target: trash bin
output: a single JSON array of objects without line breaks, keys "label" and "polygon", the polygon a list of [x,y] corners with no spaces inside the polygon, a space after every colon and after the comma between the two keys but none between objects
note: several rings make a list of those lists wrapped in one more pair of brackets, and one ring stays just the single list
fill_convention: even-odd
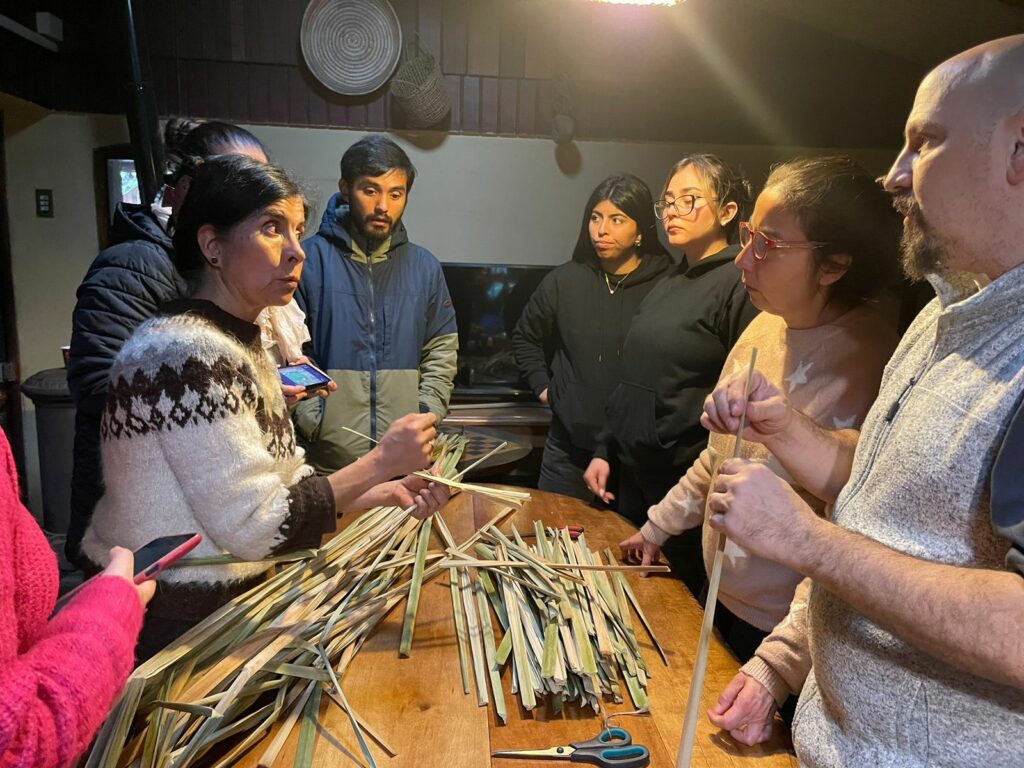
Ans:
[{"label": "trash bin", "polygon": [[35,405],[43,505],[43,528],[52,533],[67,533],[70,514],[70,500],[75,424],[75,408],[68,389],[66,368],[54,368],[39,371],[22,383],[21,390]]}]

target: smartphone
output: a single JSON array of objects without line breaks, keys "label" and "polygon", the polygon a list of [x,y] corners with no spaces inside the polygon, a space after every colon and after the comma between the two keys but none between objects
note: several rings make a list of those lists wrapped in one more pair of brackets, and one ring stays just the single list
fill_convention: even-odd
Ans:
[{"label": "smartphone", "polygon": [[312,392],[327,388],[332,381],[328,375],[312,364],[306,363],[283,366],[278,369],[282,384],[290,386],[303,386],[305,392]]},{"label": "smartphone", "polygon": [[[152,578],[174,562],[196,547],[203,539],[197,532],[156,538],[134,552],[134,583],[138,585]],[[53,612],[54,614],[62,608],[91,581],[94,576],[63,595],[56,601]]]},{"label": "smartphone", "polygon": [[202,540],[202,535],[194,533],[161,537],[153,540],[134,552],[134,583],[139,584],[152,578],[174,562],[195,548]]}]

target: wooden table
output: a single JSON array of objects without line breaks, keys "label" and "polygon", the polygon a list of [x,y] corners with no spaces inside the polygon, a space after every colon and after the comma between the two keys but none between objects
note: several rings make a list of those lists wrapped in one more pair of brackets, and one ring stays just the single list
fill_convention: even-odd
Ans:
[{"label": "wooden table", "polygon": [[[547,747],[593,737],[601,728],[601,716],[567,706],[560,716],[552,716],[543,705],[527,712],[509,692],[509,669],[503,673],[509,722],[503,725],[491,706],[477,707],[475,694],[463,694],[448,583],[437,579],[423,586],[410,659],[400,659],[397,654],[403,617],[401,609],[394,610],[360,651],[341,682],[352,707],[398,754],[390,759],[376,743],[369,744],[379,767],[456,768],[540,768],[563,763],[490,758],[491,750]],[[634,741],[651,749],[651,767],[674,767],[702,615],[701,609],[679,581],[664,574],[643,579],[631,574],[630,581],[671,665],[665,668],[637,621],[637,631],[652,678],[648,686],[651,714],[618,718],[616,724],[630,731]],[[510,519],[523,532],[538,518],[548,525],[583,524],[591,549],[615,546],[635,529],[616,515],[556,494],[533,492],[533,500]],[[784,725],[777,728],[775,740],[755,748],[743,747],[701,717],[692,765],[711,768],[753,766],[769,768],[796,766]],[[356,764],[341,749],[360,755],[358,744],[345,715],[325,697],[313,766],[330,767]],[[495,516],[497,505],[461,494],[450,501],[443,514],[459,542]],[[709,709],[739,668],[735,660],[716,639],[711,646],[703,704]],[[290,766],[295,748],[295,732],[277,764]],[[632,710],[628,695],[623,705],[606,704],[609,711]],[[256,749],[242,765],[252,766],[262,750]]]}]

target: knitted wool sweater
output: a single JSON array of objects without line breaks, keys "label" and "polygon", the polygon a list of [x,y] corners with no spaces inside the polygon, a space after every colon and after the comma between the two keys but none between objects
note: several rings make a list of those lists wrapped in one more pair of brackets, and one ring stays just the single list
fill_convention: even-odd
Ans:
[{"label": "knitted wool sweater", "polygon": [[87,747],[132,668],[133,650],[142,622],[143,609],[135,589],[126,579],[104,576],[94,579],[51,620],[58,587],[58,571],[55,557],[39,526],[20,502],[13,459],[5,435],[0,431],[0,640],[0,767],[38,768],[69,765]]},{"label": "knitted wool sweater", "polygon": [[[887,366],[876,403],[864,421],[849,480],[835,503],[834,522],[912,557],[963,567],[991,569],[1022,568],[1024,516],[1016,505],[1014,525],[992,505],[996,458],[1012,438],[1019,450],[1020,435],[1008,434],[1024,394],[1024,269],[1021,265],[979,290],[932,277],[938,296],[914,321]],[[1024,748],[1024,691],[982,678],[960,669],[955,658],[936,658],[923,653],[807,579],[801,584],[789,615],[742,669],[781,698],[786,689],[801,692],[792,735],[801,764],[811,766],[1020,766]],[[1013,462],[1010,479],[1019,482],[1020,462]]]},{"label": "knitted wool sweater", "polygon": [[[333,494],[326,478],[315,478],[297,446],[276,370],[261,345],[259,326],[236,318],[207,301],[181,300],[165,306],[164,313],[141,326],[117,355],[111,373],[111,388],[102,426],[102,451],[106,492],[98,504],[83,543],[83,552],[96,563],[103,563],[108,549],[116,543],[134,549],[159,536],[195,532],[204,535],[195,556],[229,554],[251,562],[288,549],[318,546],[323,534],[334,529],[336,518]],[[157,577],[167,583],[208,587],[253,579],[266,571],[266,563],[172,568]]]},{"label": "knitted wool sweater", "polygon": [[[729,354],[722,375],[747,369],[752,348],[758,348],[757,369],[785,394],[792,405],[817,423],[829,429],[859,427],[875,398],[884,367],[897,343],[895,331],[870,305],[861,305],[827,324],[807,329],[789,329],[780,317],[762,312],[744,331]],[[786,616],[796,587],[802,577],[784,566],[749,554],[730,540],[726,546],[719,600],[736,616],[767,632]],[[706,450],[662,501],[648,510],[649,521],[642,529],[645,539],[662,545],[670,536],[704,523],[707,498],[714,471],[720,461],[732,455],[734,437],[712,433]],[[747,441],[742,445],[743,458],[763,463],[788,482],[820,514],[825,514],[825,503],[800,488],[763,444]],[[715,556],[715,531],[704,525],[703,536],[705,566],[709,573]]]}]

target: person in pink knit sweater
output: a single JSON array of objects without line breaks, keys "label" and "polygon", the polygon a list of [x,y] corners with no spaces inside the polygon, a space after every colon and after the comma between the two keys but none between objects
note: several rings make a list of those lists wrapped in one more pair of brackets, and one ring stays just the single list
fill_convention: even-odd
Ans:
[{"label": "person in pink knit sweater", "polygon": [[15,465],[5,434],[0,430],[0,669],[0,767],[39,768],[71,765],[90,743],[133,667],[134,649],[142,623],[144,606],[152,596],[155,586],[151,580],[137,587],[133,582],[133,555],[128,549],[114,548],[107,568],[89,583],[52,619],[59,579],[56,558],[45,536],[20,500]]},{"label": "person in pink knit sweater", "polygon": [[[880,313],[874,297],[894,278],[898,270],[899,220],[886,193],[875,183],[869,173],[846,156],[795,160],[774,168],[748,222],[740,222],[741,251],[736,260],[752,303],[762,311],[742,333],[725,362],[722,378],[747,368],[753,347],[758,349],[757,369],[817,423],[829,429],[859,426],[876,396],[883,369],[896,344],[895,326]],[[715,625],[740,661],[748,660],[763,639],[787,615],[801,576],[784,566],[752,555],[730,541],[726,547]],[[647,524],[620,545],[627,561],[647,564],[657,558],[662,544],[671,536],[704,523],[708,493],[719,462],[732,455],[734,439],[731,435],[712,434],[707,448],[663,500],[649,509]],[[827,504],[801,487],[761,443],[748,441],[742,445],[742,457],[767,465],[797,491],[820,516],[828,514]],[[715,554],[715,533],[704,525],[704,564],[709,570]]]}]

